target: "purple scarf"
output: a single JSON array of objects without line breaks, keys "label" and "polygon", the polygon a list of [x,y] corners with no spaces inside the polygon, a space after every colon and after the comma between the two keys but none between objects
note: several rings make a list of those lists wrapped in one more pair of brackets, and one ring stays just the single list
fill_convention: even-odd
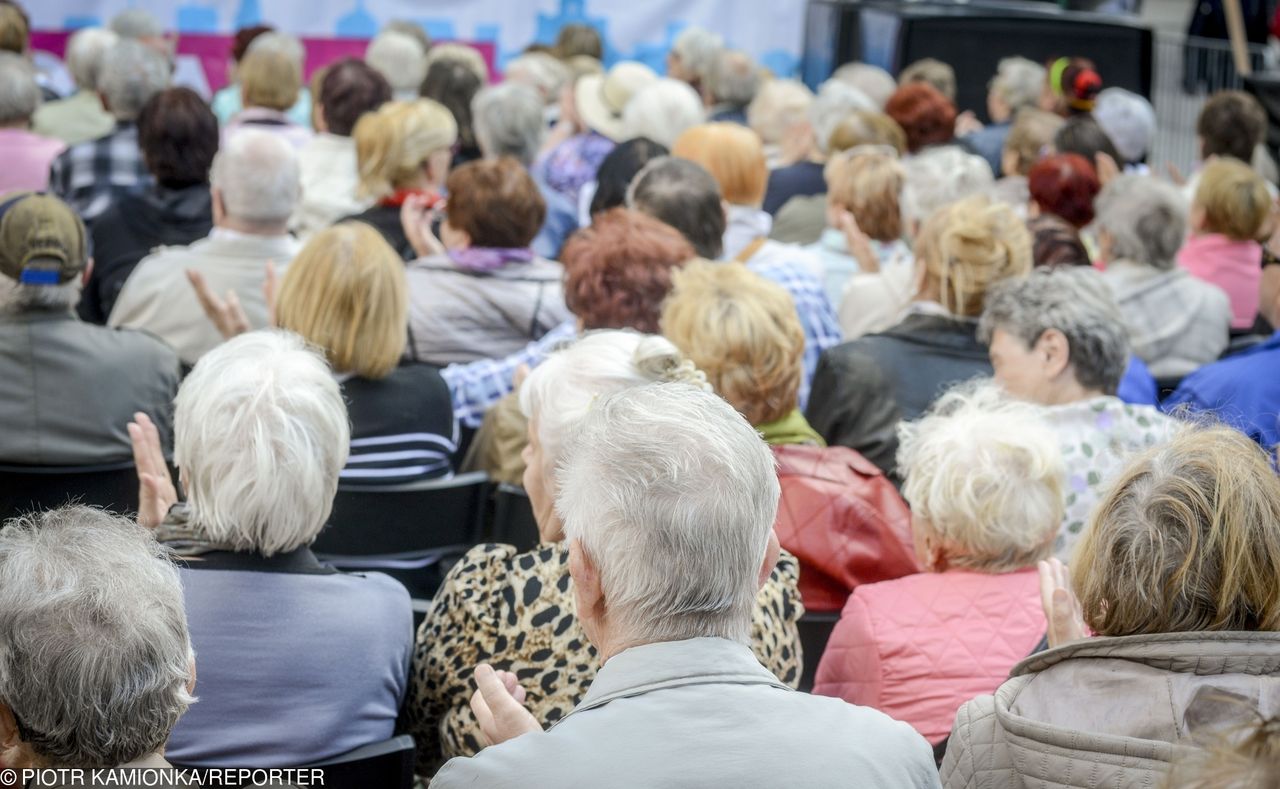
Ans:
[{"label": "purple scarf", "polygon": [[457,267],[468,271],[491,272],[501,269],[508,263],[528,263],[534,259],[534,252],[529,248],[497,248],[471,247],[465,249],[449,250],[446,255]]}]

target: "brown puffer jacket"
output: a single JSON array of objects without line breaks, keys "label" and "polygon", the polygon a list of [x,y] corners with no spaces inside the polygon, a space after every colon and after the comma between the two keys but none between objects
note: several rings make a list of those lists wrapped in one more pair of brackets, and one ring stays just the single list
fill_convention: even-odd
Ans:
[{"label": "brown puffer jacket", "polygon": [[956,719],[942,767],[942,785],[948,789],[1098,789],[1162,786],[1170,762],[1178,749],[1192,745],[1190,727],[1217,729],[1248,722],[1253,716],[1248,709],[1203,703],[1224,694],[1205,694],[1209,689],[1244,698],[1263,718],[1280,714],[1280,632],[1218,632],[1214,633],[1176,633],[1082,640],[1032,656],[1021,662],[993,696],[981,696],[963,705]]}]

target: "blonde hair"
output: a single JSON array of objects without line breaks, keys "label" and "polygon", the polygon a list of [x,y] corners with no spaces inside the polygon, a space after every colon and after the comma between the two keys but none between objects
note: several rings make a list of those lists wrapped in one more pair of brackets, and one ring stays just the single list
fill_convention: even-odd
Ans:
[{"label": "blonde hair", "polygon": [[1248,165],[1229,157],[1222,157],[1209,162],[1203,169],[1193,202],[1204,211],[1206,231],[1225,235],[1236,241],[1254,240],[1267,220],[1272,201],[1263,179]]},{"label": "blonde hair", "polygon": [[804,334],[792,299],[786,290],[739,265],[699,260],[673,272],[673,288],[662,312],[662,333],[704,373],[715,391],[736,408],[754,426],[779,420],[796,409],[803,368]]},{"label": "blonde hair", "polygon": [[436,43],[426,54],[424,74],[437,62],[449,62],[459,64],[476,76],[482,86],[487,85],[489,81],[488,67],[482,54],[474,48],[465,44],[453,42]]},{"label": "blonde hair", "polygon": [[258,49],[249,51],[237,66],[237,74],[241,87],[244,107],[262,107],[280,111],[288,110],[297,102],[302,86],[302,76],[301,69],[296,59],[283,52],[270,49]]},{"label": "blonde hair", "polygon": [[828,150],[834,153],[865,145],[881,145],[893,147],[900,155],[907,152],[907,142],[905,133],[900,125],[892,118],[882,112],[859,109],[853,111],[840,120],[831,133],[828,142]]},{"label": "blonde hair", "polygon": [[986,195],[974,195],[939,209],[926,221],[917,241],[917,256],[924,262],[926,281],[937,286],[939,303],[954,315],[973,318],[980,316],[984,308],[987,289],[999,281],[1028,274],[1032,267],[1032,239],[1025,225],[1008,205],[994,202]]},{"label": "blonde hair", "polygon": [[282,281],[276,307],[279,325],[296,333],[323,351],[333,370],[373,380],[384,378],[397,366],[406,345],[408,294],[402,259],[375,229],[362,222],[345,222],[316,233],[292,261]]},{"label": "blonde hair", "polygon": [[765,144],[774,145],[781,143],[789,127],[803,121],[815,95],[800,81],[787,79],[771,79],[764,82],[747,109],[748,126],[756,132]]},{"label": "blonde hair", "polygon": [[1003,152],[1013,154],[1016,158],[1016,173],[1022,175],[1028,175],[1033,166],[1038,162],[1044,149],[1052,142],[1055,135],[1064,122],[1063,118],[1055,113],[1048,112],[1033,108],[1024,108],[1018,111],[1004,143]]},{"label": "blonde hair", "polygon": [[1049,556],[1063,516],[1066,474],[1058,438],[1035,405],[1005,399],[990,381],[960,386],[943,395],[921,420],[899,425],[898,469],[906,477],[903,492],[919,527],[927,529],[939,538],[950,566],[998,574],[1027,567]]},{"label": "blonde hair", "polygon": [[1072,561],[1072,583],[1079,597],[1086,622],[1099,635],[1114,636],[1179,632],[1280,630],[1280,482],[1261,448],[1237,430],[1219,426],[1185,429],[1166,443],[1134,459],[1111,484],[1109,491],[1096,507]]},{"label": "blonde hair", "polygon": [[733,205],[757,206],[762,203],[767,185],[768,171],[763,147],[758,136],[748,128],[732,123],[710,123],[696,126],[685,131],[676,139],[671,151],[672,155],[697,163],[709,171],[720,186],[723,199]]},{"label": "blonde hair", "polygon": [[394,101],[383,104],[378,110],[363,114],[352,133],[356,145],[359,175],[359,191],[362,196],[379,199],[415,183],[429,156],[453,145],[458,135],[457,124],[449,110],[434,100],[424,98],[406,102]]},{"label": "blonde hair", "polygon": [[849,210],[856,218],[859,228],[871,238],[883,242],[899,239],[903,232],[901,197],[906,178],[905,170],[894,155],[883,151],[854,148],[833,156],[824,169],[824,177],[828,187],[828,202]]}]

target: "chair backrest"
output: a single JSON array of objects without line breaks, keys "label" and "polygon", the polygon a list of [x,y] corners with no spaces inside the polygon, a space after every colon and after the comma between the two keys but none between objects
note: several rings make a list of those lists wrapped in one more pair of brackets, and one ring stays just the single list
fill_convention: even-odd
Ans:
[{"label": "chair backrest", "polygon": [[126,516],[136,513],[138,506],[138,481],[133,461],[127,461],[109,465],[64,467],[0,465],[0,521],[31,512],[52,509],[72,502],[98,506]]},{"label": "chair backrest", "polygon": [[322,531],[312,547],[316,553],[349,556],[366,556],[395,554],[461,545],[473,545],[480,540],[486,496],[489,490],[488,476],[481,471],[445,479],[400,485],[339,487],[328,526]]},{"label": "chair backrest", "polygon": [[412,789],[414,780],[415,747],[413,739],[410,735],[400,735],[389,740],[364,746],[331,759],[307,766],[324,770],[324,786],[330,789],[364,789],[368,787],[378,787],[386,789]]},{"label": "chair backrest", "polygon": [[803,692],[810,692],[813,687],[817,669],[827,643],[840,617],[840,612],[806,612],[798,621],[797,625],[803,653],[803,665],[798,689]]},{"label": "chair backrest", "polygon": [[524,488],[506,483],[501,483],[494,494],[494,514],[493,523],[488,538],[491,542],[514,545],[521,553],[534,549],[541,540],[529,497]]}]

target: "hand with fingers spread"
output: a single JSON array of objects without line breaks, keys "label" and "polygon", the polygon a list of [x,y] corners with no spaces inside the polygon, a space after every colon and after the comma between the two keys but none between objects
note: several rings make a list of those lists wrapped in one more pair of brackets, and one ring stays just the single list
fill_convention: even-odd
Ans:
[{"label": "hand with fingers spread", "polygon": [[484,735],[493,746],[530,732],[542,732],[541,726],[522,704],[527,696],[514,673],[503,671],[497,671],[487,664],[480,664],[475,668],[474,677],[477,688],[471,699],[470,704]]},{"label": "hand with fingers spread", "polygon": [[186,270],[187,277],[195,291],[203,311],[224,338],[229,339],[252,330],[249,320],[234,290],[229,290],[224,300],[214,293],[202,274],[195,270]]},{"label": "hand with fingers spread", "polygon": [[958,115],[955,120],[954,135],[957,137],[962,137],[980,131],[984,128],[984,124],[980,121],[972,110],[966,110]]},{"label": "hand with fingers spread", "polygon": [[872,246],[870,239],[860,228],[854,215],[849,210],[840,210],[837,219],[837,228],[845,237],[849,254],[857,261],[862,272],[867,273],[876,273],[880,271],[879,259]]},{"label": "hand with fingers spread", "polygon": [[146,528],[154,528],[163,520],[172,505],[179,499],[163,454],[158,430],[153,422],[146,414],[139,412],[134,414],[134,419],[127,427],[132,446],[135,465],[139,481],[139,500],[138,523]]},{"label": "hand with fingers spread", "polygon": [[1071,588],[1068,567],[1056,558],[1038,562],[1042,603],[1048,625],[1048,643],[1051,648],[1087,637],[1088,633],[1083,617],[1080,602]]},{"label": "hand with fingers spread", "polygon": [[410,244],[419,256],[424,257],[444,254],[446,250],[443,244],[436,236],[432,229],[432,224],[440,212],[439,206],[433,207],[431,199],[421,195],[412,195],[405,200],[401,207],[401,225]]}]

